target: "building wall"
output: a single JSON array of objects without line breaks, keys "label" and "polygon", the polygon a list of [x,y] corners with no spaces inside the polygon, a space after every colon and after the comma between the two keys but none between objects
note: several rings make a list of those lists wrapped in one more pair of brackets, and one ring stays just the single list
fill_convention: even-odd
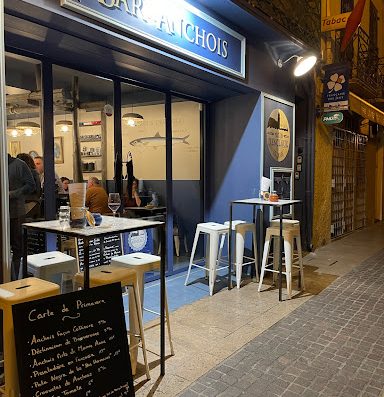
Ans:
[{"label": "building wall", "polygon": [[[211,105],[211,117],[210,134],[207,138],[207,180],[206,189],[207,199],[206,220],[220,222],[228,221],[229,215],[229,204],[231,200],[253,197],[258,196],[260,179],[261,101],[259,93],[234,97],[217,102]],[[252,213],[251,208],[237,208],[232,219],[251,219]]]},{"label": "building wall", "polygon": [[[318,116],[315,137],[315,165],[314,198],[313,233],[313,245],[315,248],[328,243],[331,238],[331,198],[332,190],[331,186],[332,178],[332,156],[333,148],[332,138],[329,133],[327,127],[321,123],[320,119]],[[383,153],[377,150],[377,146],[374,140],[368,142],[366,154],[366,188],[367,192],[366,201],[366,224],[372,224],[382,213],[382,203],[383,179],[382,164]],[[382,22],[384,0],[372,0],[378,11],[378,34],[379,56],[383,56],[384,52],[384,46],[382,41],[383,35],[383,29]],[[340,14],[340,1],[322,0],[322,16]],[[361,27],[369,34],[369,13],[370,1],[366,1],[365,7],[361,23]],[[321,97],[322,87],[321,76],[318,74],[317,87],[317,105],[320,109],[322,105]],[[333,59],[330,51],[326,51],[325,59],[326,63],[332,63]],[[322,38],[322,49],[331,48],[330,42],[326,43]],[[335,37],[333,33],[331,37]]]},{"label": "building wall", "polygon": [[331,191],[332,169],[332,138],[329,133],[328,128],[324,125],[318,119],[316,123],[315,149],[314,194],[313,232],[313,239],[312,243],[314,247],[325,245],[330,241],[331,233]]}]

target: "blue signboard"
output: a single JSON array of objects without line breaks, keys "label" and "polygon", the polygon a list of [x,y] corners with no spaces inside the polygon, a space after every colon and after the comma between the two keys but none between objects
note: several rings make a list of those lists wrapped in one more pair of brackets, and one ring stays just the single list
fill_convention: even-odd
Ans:
[{"label": "blue signboard", "polygon": [[72,10],[117,28],[139,36],[202,62],[231,74],[245,78],[245,47],[246,41],[244,37],[191,5],[182,0],[61,0],[61,5]]},{"label": "blue signboard", "polygon": [[349,67],[344,64],[325,65],[324,68],[325,72],[323,92],[324,108],[326,110],[348,110],[349,106]]}]

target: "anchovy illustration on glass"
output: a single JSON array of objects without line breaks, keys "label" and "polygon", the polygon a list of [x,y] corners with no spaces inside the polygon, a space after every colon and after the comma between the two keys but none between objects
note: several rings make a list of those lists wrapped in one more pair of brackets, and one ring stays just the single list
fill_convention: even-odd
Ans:
[{"label": "anchovy illustration on glass", "polygon": [[[133,146],[139,146],[141,145],[155,148],[161,146],[165,146],[166,138],[165,136],[161,136],[159,132],[157,132],[154,136],[137,138],[129,143]],[[183,143],[189,145],[189,142],[187,142],[187,138],[191,135],[187,135],[183,137],[172,137],[172,144],[181,143]]]}]

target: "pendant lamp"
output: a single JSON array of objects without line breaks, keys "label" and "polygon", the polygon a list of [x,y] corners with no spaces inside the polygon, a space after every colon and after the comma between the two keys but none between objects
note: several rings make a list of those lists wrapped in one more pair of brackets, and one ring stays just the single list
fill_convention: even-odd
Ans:
[{"label": "pendant lamp", "polygon": [[37,134],[40,130],[40,126],[38,123],[30,121],[26,121],[24,122],[20,122],[16,125],[17,129],[18,129],[22,130],[24,135],[28,137]]},{"label": "pendant lamp", "polygon": [[20,130],[16,128],[15,121],[13,121],[13,126],[11,127],[12,126],[7,127],[6,131],[7,135],[12,136],[10,137],[15,138],[21,136],[21,132]]},{"label": "pendant lamp", "polygon": [[131,127],[135,127],[141,125],[144,119],[142,115],[133,112],[133,104],[132,107],[132,111],[123,115],[122,118],[126,123],[127,125]]},{"label": "pendant lamp", "polygon": [[61,120],[56,122],[56,126],[60,127],[60,132],[65,133],[69,132],[73,125],[72,121],[68,120]]}]

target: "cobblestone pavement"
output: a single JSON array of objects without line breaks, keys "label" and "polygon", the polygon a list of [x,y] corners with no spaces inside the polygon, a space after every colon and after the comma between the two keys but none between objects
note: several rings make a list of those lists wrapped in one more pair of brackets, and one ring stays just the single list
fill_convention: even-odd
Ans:
[{"label": "cobblestone pavement", "polygon": [[207,396],[234,397],[239,396],[262,397],[277,396],[292,397],[343,396],[347,397],[360,396],[384,396],[384,249],[336,281],[318,295],[314,297],[254,339],[227,359],[200,378],[181,393],[179,397]]}]

